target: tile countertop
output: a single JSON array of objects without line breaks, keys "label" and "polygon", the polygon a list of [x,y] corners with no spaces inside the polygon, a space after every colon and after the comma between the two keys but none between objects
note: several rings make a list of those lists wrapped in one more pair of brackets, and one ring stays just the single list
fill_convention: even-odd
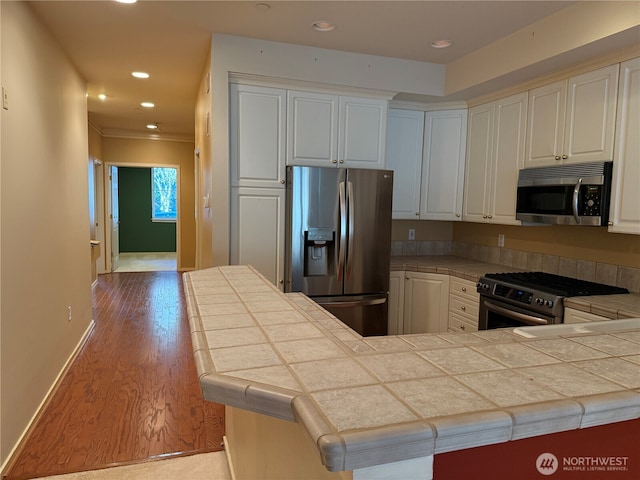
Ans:
[{"label": "tile countertop", "polygon": [[[396,256],[391,258],[391,271],[413,271],[446,274],[477,282],[480,277],[486,273],[498,273],[520,271],[524,270],[513,267],[476,261],[456,256]],[[573,297],[564,299],[565,306],[611,319],[636,318],[640,316],[640,293],[635,293],[621,295],[612,295]]]},{"label": "tile countertop", "polygon": [[423,334],[380,337],[361,337],[301,293],[283,294],[249,266],[222,266],[183,274],[195,360],[205,399],[301,424],[318,448],[323,463],[329,471],[349,470],[556,432],[640,418],[640,330],[528,340],[503,329],[472,333]]}]

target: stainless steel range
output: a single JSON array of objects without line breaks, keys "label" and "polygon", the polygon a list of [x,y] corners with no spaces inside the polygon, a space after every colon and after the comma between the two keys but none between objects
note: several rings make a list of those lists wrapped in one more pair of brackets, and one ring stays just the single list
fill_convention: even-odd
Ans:
[{"label": "stainless steel range", "polygon": [[563,323],[564,298],[578,296],[620,294],[629,293],[627,289],[608,285],[585,281],[542,272],[512,272],[510,273],[492,273],[482,276],[477,284],[477,290],[480,295],[479,330],[499,328]]}]

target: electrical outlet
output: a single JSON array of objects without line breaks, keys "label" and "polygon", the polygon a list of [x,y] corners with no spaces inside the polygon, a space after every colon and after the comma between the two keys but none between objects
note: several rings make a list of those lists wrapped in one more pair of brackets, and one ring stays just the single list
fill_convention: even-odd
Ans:
[{"label": "electrical outlet", "polygon": [[7,90],[3,85],[2,90],[2,105],[4,110],[8,110],[9,109],[9,105],[8,94]]},{"label": "electrical outlet", "polygon": [[408,239],[411,240],[415,240],[415,229],[412,228],[408,230]]},{"label": "electrical outlet", "polygon": [[72,308],[69,304],[68,309],[68,321],[70,322],[72,319]]},{"label": "electrical outlet", "polygon": [[500,247],[504,247],[504,244],[505,238],[504,234],[499,234],[498,237],[498,246]]}]

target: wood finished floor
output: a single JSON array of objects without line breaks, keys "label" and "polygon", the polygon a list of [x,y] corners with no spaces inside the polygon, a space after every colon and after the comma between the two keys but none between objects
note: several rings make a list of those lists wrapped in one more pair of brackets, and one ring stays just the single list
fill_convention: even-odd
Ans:
[{"label": "wood finished floor", "polygon": [[152,457],[206,452],[222,450],[224,406],[203,401],[194,365],[181,276],[179,272],[145,272],[141,273],[118,273],[101,275],[94,289],[93,303],[95,327],[32,430],[19,454],[10,466],[5,478],[15,480],[104,468],[110,466],[144,461]]}]

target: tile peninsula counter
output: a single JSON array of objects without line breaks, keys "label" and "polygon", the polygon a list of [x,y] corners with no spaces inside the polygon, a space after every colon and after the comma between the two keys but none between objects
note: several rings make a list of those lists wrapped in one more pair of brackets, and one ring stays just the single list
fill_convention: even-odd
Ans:
[{"label": "tile peninsula counter", "polygon": [[238,478],[432,479],[434,456],[442,453],[640,418],[640,330],[528,340],[505,329],[473,333],[422,334],[381,337],[361,337],[301,293],[283,294],[250,266],[225,266],[190,272],[183,276],[196,365],[205,399],[227,405],[227,447],[230,463]]}]

